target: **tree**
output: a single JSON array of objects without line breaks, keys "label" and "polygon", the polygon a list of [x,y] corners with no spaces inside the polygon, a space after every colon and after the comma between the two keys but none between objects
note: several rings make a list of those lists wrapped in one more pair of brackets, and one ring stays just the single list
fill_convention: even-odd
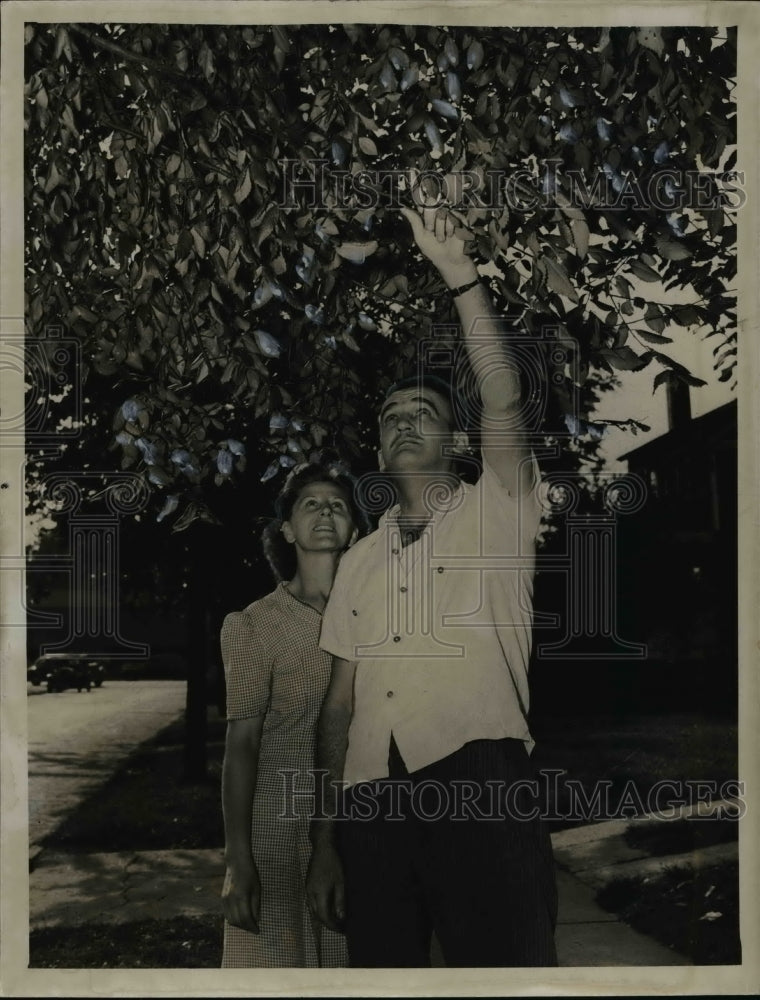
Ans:
[{"label": "tree", "polygon": [[[540,348],[549,402],[541,427],[548,436],[571,433],[571,452],[589,456],[602,429],[587,417],[599,392],[614,385],[614,373],[654,365],[653,388],[668,380],[701,383],[666,353],[673,337],[700,326],[717,338],[716,365],[730,379],[735,351],[733,211],[743,198],[732,177],[735,114],[731,96],[736,59],[735,32],[701,28],[525,29],[364,25],[244,26],[133,24],[27,25],[26,107],[27,309],[29,336],[43,343],[48,325],[59,322],[81,342],[89,391],[108,399],[122,467],[138,470],[156,489],[166,522],[179,529],[212,514],[225,485],[241,475],[253,441],[268,455],[265,482],[324,444],[339,445],[355,458],[371,428],[373,403],[386,384],[414,361],[420,344],[453,317],[439,282],[411,250],[393,201],[405,196],[398,178],[409,169],[459,176],[461,187],[453,191],[498,304]],[[682,290],[678,305],[667,298],[673,288]]]}]

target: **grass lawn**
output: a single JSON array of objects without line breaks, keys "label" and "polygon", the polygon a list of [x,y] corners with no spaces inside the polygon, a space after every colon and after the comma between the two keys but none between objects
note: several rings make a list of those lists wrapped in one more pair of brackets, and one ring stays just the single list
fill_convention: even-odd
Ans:
[{"label": "grass lawn", "polygon": [[225,724],[211,708],[208,731],[208,775],[202,782],[183,781],[183,742],[184,724],[181,720],[164,729],[154,741],[139,749],[98,793],[82,802],[44,842],[43,846],[51,849],[94,852],[130,850],[197,849],[223,847],[224,839],[221,805],[221,769],[223,757]]},{"label": "grass lawn", "polygon": [[[708,717],[698,712],[678,714],[618,714],[575,716],[546,716],[533,720],[532,729],[537,744],[532,758],[538,770],[560,770],[566,772],[555,782],[546,782],[549,792],[548,812],[550,828],[554,830],[602,819],[632,818],[631,811],[620,813],[627,801],[648,811],[667,805],[669,794],[663,794],[658,801],[651,793],[658,781],[680,782],[687,800],[694,782],[714,781],[715,797],[722,797],[721,787],[737,778],[737,725],[729,719]],[[578,782],[587,801],[592,801],[595,789],[602,785],[601,814],[578,814],[577,803],[569,794],[568,781]]]},{"label": "grass lawn", "polygon": [[211,916],[205,919],[180,917],[165,921],[150,920],[116,925],[102,924],[77,927],[47,928],[34,931],[30,934],[30,968],[220,968],[222,952],[222,919]]},{"label": "grass lawn", "polygon": [[[539,769],[553,769],[567,772],[557,781],[557,797],[550,782],[550,828],[558,829],[598,818],[571,815],[566,779],[578,781],[590,798],[597,781],[609,782],[606,799],[613,810],[619,806],[623,792],[632,781],[645,808],[649,791],[658,780],[714,781],[718,792],[723,783],[736,778],[737,727],[721,719],[709,719],[695,713],[672,716],[653,715],[543,718],[532,723],[537,744],[533,760]],[[179,721],[166,728],[154,742],[138,750],[104,788],[76,809],[43,844],[58,850],[98,851],[215,848],[223,846],[220,790],[225,724],[211,708],[208,729],[208,776],[203,782],[183,782],[183,723]]]},{"label": "grass lawn", "polygon": [[738,841],[738,819],[693,819],[670,820],[663,822],[648,822],[642,826],[636,823],[631,824],[625,832],[625,841],[633,848],[644,848],[650,856],[662,856],[690,852],[718,844]]},{"label": "grass lawn", "polygon": [[[616,913],[621,919],[685,955],[698,965],[741,963],[741,948],[739,934],[739,886],[738,861],[725,861],[696,869],[689,865],[670,866],[661,875],[644,878],[614,880],[597,894],[597,900],[603,907]],[[739,826],[736,819],[691,819],[630,824],[625,833],[625,841],[633,848],[644,848],[652,856],[671,856],[738,841]]]},{"label": "grass lawn", "polygon": [[605,908],[615,913],[632,926],[685,955],[697,965],[741,964],[741,948],[738,931],[739,907],[739,882],[738,863],[731,862],[695,870],[689,867],[669,868],[660,876],[647,879],[620,879],[612,882],[598,893],[597,900]]}]

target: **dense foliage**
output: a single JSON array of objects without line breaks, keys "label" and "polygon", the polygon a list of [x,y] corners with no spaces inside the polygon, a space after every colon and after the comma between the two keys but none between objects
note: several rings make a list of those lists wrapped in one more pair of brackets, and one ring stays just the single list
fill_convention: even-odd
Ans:
[{"label": "dense foliage", "polygon": [[354,457],[371,443],[372,404],[389,380],[414,363],[421,343],[454,318],[440,281],[413,249],[395,206],[408,196],[400,178],[410,168],[460,176],[459,186],[448,191],[474,236],[473,255],[486,269],[496,304],[524,334],[545,347],[543,432],[569,435],[569,450],[588,451],[603,429],[586,419],[600,390],[614,385],[615,372],[652,366],[653,387],[670,380],[700,383],[667,353],[670,341],[701,329],[716,337],[716,367],[730,379],[734,356],[734,213],[744,195],[733,181],[735,32],[708,28],[523,29],[373,25],[240,26],[136,24],[29,24],[26,29],[26,196],[28,336],[42,343],[54,323],[81,342],[87,397],[113,417],[114,454],[168,496],[159,503],[177,528],[203,513],[213,490],[238,476],[255,451],[257,478],[270,479],[318,446],[337,445]]}]

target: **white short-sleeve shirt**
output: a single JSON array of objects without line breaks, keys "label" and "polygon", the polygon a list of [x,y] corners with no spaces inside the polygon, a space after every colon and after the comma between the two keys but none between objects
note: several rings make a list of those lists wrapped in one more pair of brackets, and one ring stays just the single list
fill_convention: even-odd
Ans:
[{"label": "white short-sleeve shirt", "polygon": [[[535,542],[541,511],[536,488],[514,498],[503,486],[487,463],[476,486],[461,484],[444,498],[419,540],[403,548],[395,507],[382,516],[378,529],[357,543],[343,556],[323,619],[320,646],[333,655],[356,663],[353,709],[343,779],[349,784],[386,777],[391,732],[408,769],[412,771],[443,758],[473,739],[518,738],[533,748],[527,721]],[[532,458],[536,485],[539,478]]]}]

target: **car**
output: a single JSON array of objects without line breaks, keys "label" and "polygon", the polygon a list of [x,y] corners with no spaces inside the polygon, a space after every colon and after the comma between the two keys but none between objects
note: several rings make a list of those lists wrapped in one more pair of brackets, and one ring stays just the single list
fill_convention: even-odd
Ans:
[{"label": "car", "polygon": [[36,660],[35,662],[27,666],[27,681],[35,685],[40,685],[46,676]]},{"label": "car", "polygon": [[48,692],[56,692],[71,688],[88,691],[94,686],[101,687],[105,677],[105,668],[97,658],[89,654],[49,653],[41,656],[27,669],[27,678],[34,684],[46,683]]}]

